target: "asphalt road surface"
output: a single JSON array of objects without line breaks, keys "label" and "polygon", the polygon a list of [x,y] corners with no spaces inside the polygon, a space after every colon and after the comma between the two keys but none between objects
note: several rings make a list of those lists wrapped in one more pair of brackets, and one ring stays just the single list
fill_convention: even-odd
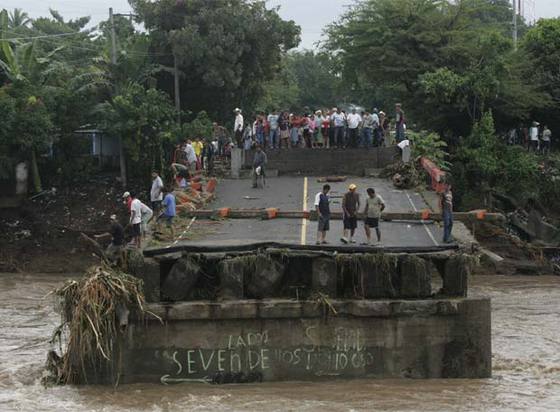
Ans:
[{"label": "asphalt road surface", "polygon": [[[215,208],[230,207],[228,208],[260,209],[272,207],[291,211],[312,210],[315,196],[321,190],[324,183],[317,182],[317,177],[300,176],[302,177],[280,177],[267,179],[266,188],[252,189],[250,180],[220,180],[216,192],[217,199],[209,206]],[[212,245],[216,246],[252,243],[262,241],[274,241],[294,244],[314,244],[316,240],[317,222],[300,219],[281,219],[269,220],[247,219],[225,219],[212,232],[200,238],[179,242],[183,244]],[[366,196],[366,188],[373,187],[386,203],[386,211],[399,212],[411,212],[428,208],[420,194],[413,191],[396,190],[389,181],[383,178],[350,178],[345,182],[331,183],[331,211],[341,210],[341,197],[347,190],[348,184],[355,183],[362,200],[362,209]],[[382,246],[399,246],[404,247],[440,245],[442,240],[442,229],[438,224],[413,222],[381,222]],[[343,246],[340,240],[343,230],[342,221],[333,220],[327,239],[330,244]],[[363,222],[359,222],[355,237],[357,245],[366,241]]]}]

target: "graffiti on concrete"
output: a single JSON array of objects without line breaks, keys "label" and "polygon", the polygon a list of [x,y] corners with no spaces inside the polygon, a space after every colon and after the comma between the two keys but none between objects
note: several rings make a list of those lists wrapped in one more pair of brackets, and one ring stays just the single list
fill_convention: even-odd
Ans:
[{"label": "graffiti on concrete", "polygon": [[317,376],[328,375],[338,375],[350,370],[360,370],[374,363],[374,355],[367,349],[363,329],[339,327],[330,332],[326,340],[318,326],[309,326],[304,331],[305,335],[304,344],[299,346],[283,345],[273,339],[269,330],[227,336],[223,346],[214,349],[200,348],[179,349],[165,354],[175,366],[175,370],[162,377],[162,382],[187,381],[192,378],[194,380],[211,381],[213,376],[237,374],[245,376],[252,376],[253,380],[262,380],[262,375],[269,369],[299,368]]}]

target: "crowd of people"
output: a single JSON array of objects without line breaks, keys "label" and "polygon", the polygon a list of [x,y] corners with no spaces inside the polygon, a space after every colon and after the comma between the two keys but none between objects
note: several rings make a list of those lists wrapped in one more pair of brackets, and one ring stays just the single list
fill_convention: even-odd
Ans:
[{"label": "crowd of people", "polygon": [[504,138],[508,145],[520,145],[524,147],[528,150],[536,153],[540,153],[544,155],[550,153],[552,142],[552,133],[547,125],[541,126],[540,123],[535,121],[529,126],[519,125],[519,127],[510,129],[508,133]]},{"label": "crowd of people", "polygon": [[300,114],[274,110],[269,113],[260,112],[250,117],[250,121],[245,120],[241,109],[236,108],[233,132],[233,139],[228,139],[223,130],[216,134],[220,153],[226,154],[234,146],[248,151],[258,145],[264,149],[313,148],[354,148],[361,147],[366,148],[392,145],[394,143],[391,130],[394,129],[394,137],[397,143],[405,139],[405,132],[406,128],[405,117],[401,104],[395,104],[394,123],[386,113],[375,108],[371,110],[367,109],[359,110],[355,107],[347,111],[340,108],[310,110]]}]

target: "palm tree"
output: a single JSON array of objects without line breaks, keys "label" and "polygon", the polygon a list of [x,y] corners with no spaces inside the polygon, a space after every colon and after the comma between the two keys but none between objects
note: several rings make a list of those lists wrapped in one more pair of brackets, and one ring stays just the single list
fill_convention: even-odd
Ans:
[{"label": "palm tree", "polygon": [[27,27],[32,21],[27,12],[23,12],[22,9],[16,8],[11,12],[9,13],[8,26],[11,29],[16,29],[22,27]]}]

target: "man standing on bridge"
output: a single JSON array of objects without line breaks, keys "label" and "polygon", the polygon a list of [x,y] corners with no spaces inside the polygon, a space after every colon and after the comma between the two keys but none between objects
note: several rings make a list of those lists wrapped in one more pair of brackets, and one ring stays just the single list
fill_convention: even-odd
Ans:
[{"label": "man standing on bridge", "polygon": [[444,243],[452,243],[452,234],[451,236],[453,225],[453,198],[451,185],[448,185],[444,192],[441,196],[441,207],[443,218],[444,231],[443,240]]},{"label": "man standing on bridge", "polygon": [[318,218],[318,231],[316,244],[327,244],[326,237],[330,224],[330,214],[329,199],[328,194],[330,190],[330,185],[326,184],[323,188],[322,192],[317,193],[314,204],[317,212]]},{"label": "man standing on bridge", "polygon": [[367,244],[371,246],[371,228],[375,229],[377,237],[377,242],[380,243],[381,239],[379,224],[381,213],[385,208],[384,200],[377,194],[373,188],[368,188],[367,190],[368,198],[366,199],[366,203],[364,211],[365,217],[365,224],[364,226],[367,239]]},{"label": "man standing on bridge", "polygon": [[356,193],[357,186],[354,184],[349,185],[349,191],[344,195],[342,203],[343,215],[343,224],[344,230],[341,242],[346,243],[355,243],[353,238],[357,224],[357,213],[360,207],[360,198],[358,193]]}]

